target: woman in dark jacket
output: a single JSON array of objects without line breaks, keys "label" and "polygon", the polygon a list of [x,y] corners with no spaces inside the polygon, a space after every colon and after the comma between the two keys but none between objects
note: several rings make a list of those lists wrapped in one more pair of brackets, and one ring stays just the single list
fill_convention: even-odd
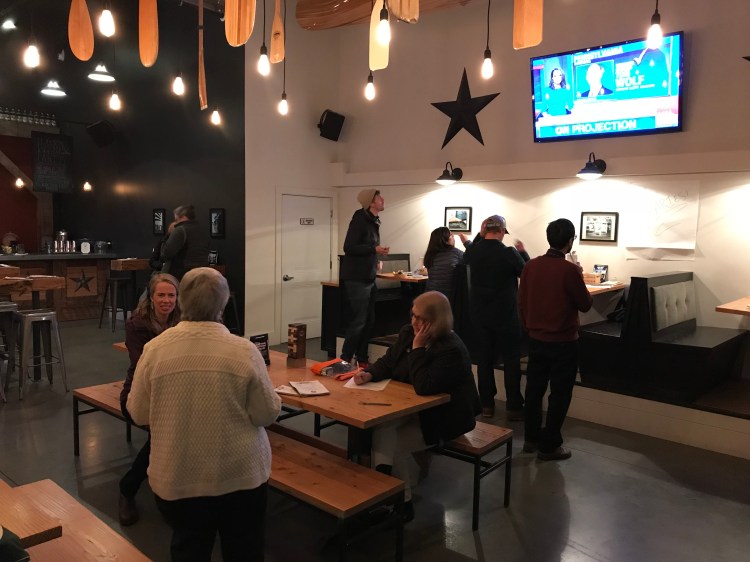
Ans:
[{"label": "woman in dark jacket", "polygon": [[475,428],[475,417],[481,410],[468,352],[463,342],[452,330],[453,318],[449,301],[442,293],[431,291],[422,294],[414,300],[411,312],[411,323],[401,329],[397,342],[375,363],[353,378],[357,384],[389,378],[412,384],[417,394],[424,395],[447,393],[451,396],[450,402],[379,426],[374,430],[372,448],[373,462],[379,469],[403,480],[406,485],[405,493],[407,520],[413,515],[408,465],[410,455],[440,442],[453,439]]},{"label": "woman in dark jacket", "polygon": [[[439,227],[432,231],[424,259],[424,265],[428,271],[429,277],[426,286],[427,291],[438,291],[444,294],[452,303],[454,299],[454,280],[456,267],[463,262],[463,251],[455,247],[454,236],[447,227]],[[459,233],[463,246],[468,247],[471,243],[465,234]]]},{"label": "woman in dark jacket", "polygon": [[[168,328],[177,324],[180,319],[180,312],[177,306],[177,299],[179,282],[174,276],[164,273],[159,273],[150,278],[148,289],[148,297],[141,300],[136,309],[126,323],[126,345],[130,359],[130,364],[120,397],[121,409],[125,417],[133,424],[132,420],[126,408],[126,403],[132,384],[136,366],[142,354],[145,344]],[[135,496],[142,482],[146,479],[150,453],[150,434],[149,438],[137,456],[131,468],[120,481],[119,516],[120,523],[124,526],[135,524],[139,517],[135,502]]]}]

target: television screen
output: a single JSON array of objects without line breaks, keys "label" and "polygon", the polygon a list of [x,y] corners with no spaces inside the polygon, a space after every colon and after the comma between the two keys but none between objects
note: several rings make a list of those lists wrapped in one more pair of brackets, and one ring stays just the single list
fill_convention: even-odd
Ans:
[{"label": "television screen", "polygon": [[666,35],[660,48],[648,49],[645,40],[635,40],[535,58],[531,59],[532,96],[535,142],[542,142],[595,137],[633,135],[678,131],[682,129],[681,113],[683,34],[679,32]]}]

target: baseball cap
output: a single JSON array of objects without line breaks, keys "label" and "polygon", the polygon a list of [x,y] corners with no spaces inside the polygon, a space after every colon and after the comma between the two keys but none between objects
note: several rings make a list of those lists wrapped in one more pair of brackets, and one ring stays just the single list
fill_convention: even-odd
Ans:
[{"label": "baseball cap", "polygon": [[507,234],[509,234],[507,223],[505,218],[499,215],[493,215],[488,218],[485,224],[485,229],[492,231],[499,231],[501,228],[504,229]]}]

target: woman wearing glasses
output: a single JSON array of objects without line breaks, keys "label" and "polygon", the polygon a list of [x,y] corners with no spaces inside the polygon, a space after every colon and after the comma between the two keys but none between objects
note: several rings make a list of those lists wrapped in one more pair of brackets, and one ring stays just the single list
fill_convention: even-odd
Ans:
[{"label": "woman wearing glasses", "polygon": [[[448,403],[378,426],[373,433],[372,454],[375,468],[405,481],[405,517],[408,522],[414,517],[408,465],[411,455],[440,442],[453,439],[475,428],[475,416],[481,412],[478,394],[472,373],[470,356],[463,342],[453,331],[453,317],[449,301],[441,292],[429,291],[415,298],[411,311],[411,322],[400,330],[398,340],[379,360],[353,378],[357,384],[386,379],[392,379],[412,384],[418,395],[448,393],[452,397]],[[421,466],[425,473],[427,467]]]}]

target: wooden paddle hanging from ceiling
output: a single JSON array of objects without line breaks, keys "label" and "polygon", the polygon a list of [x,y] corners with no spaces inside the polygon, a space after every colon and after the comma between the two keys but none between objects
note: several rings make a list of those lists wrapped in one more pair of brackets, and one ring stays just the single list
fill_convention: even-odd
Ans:
[{"label": "wooden paddle hanging from ceiling", "polygon": [[380,13],[384,5],[384,0],[375,0],[373,6],[370,20],[369,43],[369,69],[373,71],[384,69],[388,66],[389,56],[389,45],[381,45],[377,39],[377,29],[380,22]]},{"label": "wooden paddle hanging from ceiling", "polygon": [[278,63],[284,60],[285,54],[285,40],[283,24],[281,14],[281,0],[276,0],[274,18],[272,24],[272,28],[270,42],[270,54],[269,58],[271,63]]},{"label": "wooden paddle hanging from ceiling", "polygon": [[419,0],[391,0],[388,4],[389,11],[394,17],[404,22],[414,24],[418,22],[419,16]]},{"label": "wooden paddle hanging from ceiling", "polygon": [[513,46],[515,50],[531,47],[538,45],[542,42],[543,22],[543,0],[514,0]]},{"label": "wooden paddle hanging from ceiling", "polygon": [[[371,0],[349,0],[345,3],[341,0],[298,0],[295,13],[299,25],[305,30],[317,30],[330,29],[347,25],[368,22],[372,12]],[[396,14],[400,11],[409,11],[400,7],[407,3],[413,3],[417,8],[416,16],[434,11],[468,5],[473,0],[409,0],[394,0],[387,5],[394,16],[413,23],[401,15]],[[400,6],[396,8],[395,3],[400,1]]]},{"label": "wooden paddle hanging from ceiling", "polygon": [[198,62],[198,84],[200,109],[204,110],[208,107],[204,61],[204,57],[203,36],[204,32],[203,5],[203,0],[198,0],[198,33],[199,39]]},{"label": "wooden paddle hanging from ceiling", "polygon": [[226,0],[224,13],[225,17],[225,33],[228,43],[235,48],[246,43],[251,35],[254,27],[256,4],[255,0]]},{"label": "wooden paddle hanging from ceiling", "polygon": [[157,0],[139,0],[139,53],[141,62],[144,67],[150,67],[154,65],[158,56],[159,42]]},{"label": "wooden paddle hanging from ceiling", "polygon": [[94,38],[93,29],[86,0],[72,0],[69,14],[68,29],[69,43],[73,54],[79,59],[83,61],[87,61],[92,57],[94,49]]}]

